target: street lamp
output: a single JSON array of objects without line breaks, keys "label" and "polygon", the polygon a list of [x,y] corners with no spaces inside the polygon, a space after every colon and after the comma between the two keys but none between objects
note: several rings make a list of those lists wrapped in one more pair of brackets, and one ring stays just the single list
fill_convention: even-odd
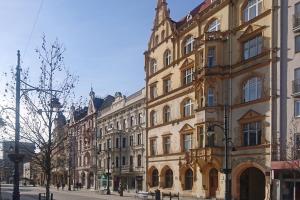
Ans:
[{"label": "street lamp", "polygon": [[207,135],[210,136],[214,134],[214,127],[218,127],[224,132],[225,148],[225,165],[222,171],[225,175],[225,200],[230,200],[231,198],[230,183],[229,176],[231,173],[231,169],[229,166],[228,158],[229,156],[228,145],[231,141],[231,138],[229,138],[228,131],[228,116],[227,105],[225,105],[224,108],[224,128],[222,125],[218,124],[212,124],[208,126],[207,131]]}]

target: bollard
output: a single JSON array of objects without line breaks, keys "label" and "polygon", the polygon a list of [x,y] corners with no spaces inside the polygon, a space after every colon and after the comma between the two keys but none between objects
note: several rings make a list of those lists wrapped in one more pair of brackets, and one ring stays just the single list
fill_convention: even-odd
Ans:
[{"label": "bollard", "polygon": [[155,200],[161,200],[161,194],[159,189],[155,190]]},{"label": "bollard", "polygon": [[53,200],[53,193],[51,193],[51,198],[49,199]]}]

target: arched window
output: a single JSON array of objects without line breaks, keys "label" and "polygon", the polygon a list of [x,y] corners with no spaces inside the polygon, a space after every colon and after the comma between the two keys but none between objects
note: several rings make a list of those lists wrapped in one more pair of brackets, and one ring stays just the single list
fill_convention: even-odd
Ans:
[{"label": "arched window", "polygon": [[216,19],[208,25],[207,32],[213,32],[221,30],[220,29],[220,23],[218,19]]},{"label": "arched window", "polygon": [[163,110],[163,118],[165,123],[169,122],[171,117],[171,113],[170,108],[169,106],[165,106]]},{"label": "arched window", "polygon": [[262,88],[262,83],[261,79],[257,77],[253,77],[246,82],[243,87],[243,96],[244,94],[243,102],[247,102],[255,100],[261,98]]},{"label": "arched window", "polygon": [[185,173],[185,188],[183,189],[188,190],[192,190],[193,186],[193,171],[190,169],[188,169]]},{"label": "arched window", "polygon": [[192,36],[187,37],[184,41],[184,53],[185,55],[191,53],[194,49],[194,37]]},{"label": "arched window", "polygon": [[159,181],[158,170],[156,169],[154,169],[152,173],[152,187],[157,187],[159,185]]},{"label": "arched window", "polygon": [[157,118],[156,113],[155,111],[151,111],[150,114],[150,122],[151,126],[155,126],[157,122]]},{"label": "arched window", "polygon": [[154,59],[152,59],[150,65],[150,74],[152,74],[156,73],[157,69],[157,61]]},{"label": "arched window", "polygon": [[246,22],[256,17],[261,14],[262,10],[262,0],[248,0],[248,1],[245,7],[244,8],[243,13],[244,17],[244,21]]},{"label": "arched window", "polygon": [[183,117],[188,117],[192,115],[193,111],[193,104],[191,99],[188,99],[184,101],[183,104]]},{"label": "arched window", "polygon": [[173,185],[173,173],[171,169],[168,169],[165,173],[165,188],[171,188]]},{"label": "arched window", "polygon": [[166,67],[170,65],[171,63],[172,58],[171,53],[171,51],[170,50],[166,50],[164,54],[164,66]]}]

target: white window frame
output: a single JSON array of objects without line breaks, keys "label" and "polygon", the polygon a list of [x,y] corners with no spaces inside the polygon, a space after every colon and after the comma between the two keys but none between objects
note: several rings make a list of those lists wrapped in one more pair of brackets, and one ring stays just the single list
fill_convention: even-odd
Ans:
[{"label": "white window frame", "polygon": [[[243,127],[243,136],[244,138],[243,145],[248,146],[253,146],[261,144],[261,138],[260,138],[262,133],[261,122],[249,122],[251,123],[244,124]],[[256,140],[254,145],[252,144],[250,144],[250,137],[251,139],[250,135],[252,134],[256,134],[255,135]],[[252,130],[250,127],[252,125],[255,124],[255,129]],[[247,144],[245,144],[245,137],[247,137]]]},{"label": "white window frame", "polygon": [[207,67],[208,67],[210,68],[215,66],[216,64],[216,47],[208,47],[207,62]]},{"label": "white window frame", "polygon": [[164,113],[163,112],[164,116],[164,122],[169,122],[171,119],[171,110],[169,106],[168,106],[163,109]]},{"label": "white window frame", "polygon": [[247,80],[243,87],[244,102],[248,102],[256,100],[261,98],[262,94],[262,82],[261,78],[257,77],[253,77],[253,78]]},{"label": "white window frame", "polygon": [[185,101],[183,107],[183,111],[184,117],[188,117],[192,115],[193,104],[191,99],[189,99]]},{"label": "white window frame", "polygon": [[294,115],[296,118],[300,118],[300,100],[295,100],[294,105]]},{"label": "white window frame", "polygon": [[208,27],[207,32],[215,32],[220,30],[220,21],[217,19],[214,20],[214,21],[210,23]]},{"label": "white window frame", "polygon": [[150,118],[151,116],[151,126],[155,126],[157,122],[157,115],[156,111],[152,111],[154,112],[151,112],[150,116],[151,114]]},{"label": "white window frame", "polygon": [[256,36],[256,37],[249,40],[245,42],[244,41],[243,48],[243,54],[244,60],[246,60],[250,58],[254,57],[262,53],[263,42],[263,38],[260,34],[260,36]]},{"label": "white window frame", "polygon": [[[243,11],[243,13],[244,21],[246,22],[256,17],[261,14],[262,10],[262,4],[263,0],[248,0],[248,1],[247,5]],[[255,12],[254,16],[251,16],[251,10],[254,9],[255,11]]]},{"label": "white window frame", "polygon": [[150,74],[153,74],[157,72],[157,62],[154,58],[151,62],[150,67]]},{"label": "white window frame", "polygon": [[170,65],[172,61],[172,57],[170,49],[169,51],[168,49],[165,53],[165,58],[164,56],[165,61],[165,65],[166,67]]},{"label": "white window frame", "polygon": [[191,68],[187,68],[189,69],[184,70],[184,84],[187,85],[187,84],[192,83],[193,79],[193,69]]},{"label": "white window frame", "polygon": [[[185,152],[190,151],[188,150],[192,149],[192,134],[190,133],[188,134],[184,134],[183,137],[183,148]],[[190,147],[189,148],[189,149],[186,148]]]},{"label": "white window frame", "polygon": [[185,42],[184,49],[184,54],[188,54],[192,52],[194,49],[194,41],[195,41],[193,36],[191,36],[187,38]]},{"label": "white window frame", "polygon": [[214,106],[215,102],[214,104],[214,92],[213,88],[208,88],[207,99],[207,106],[212,107],[210,106]]}]

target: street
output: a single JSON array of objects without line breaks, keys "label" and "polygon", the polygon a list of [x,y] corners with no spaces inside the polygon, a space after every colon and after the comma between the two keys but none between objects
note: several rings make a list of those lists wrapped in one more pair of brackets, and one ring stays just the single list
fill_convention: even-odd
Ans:
[{"label": "street", "polygon": [[[134,199],[134,198],[133,194],[125,194],[124,197],[120,197],[116,194],[109,195],[102,195],[96,192],[84,190],[78,191],[73,191],[63,190],[65,191],[54,189],[56,188],[51,188],[51,192],[52,192],[54,196],[54,200],[83,200],[81,199],[90,200],[115,200],[120,199],[127,200]],[[21,199],[22,200],[38,200],[38,195],[39,193],[43,193],[45,192],[45,188],[39,187],[33,187],[27,186],[29,187],[20,187]],[[13,188],[12,185],[2,185],[1,189],[1,193],[0,195],[2,199],[0,197],[0,200],[11,200]]]}]

